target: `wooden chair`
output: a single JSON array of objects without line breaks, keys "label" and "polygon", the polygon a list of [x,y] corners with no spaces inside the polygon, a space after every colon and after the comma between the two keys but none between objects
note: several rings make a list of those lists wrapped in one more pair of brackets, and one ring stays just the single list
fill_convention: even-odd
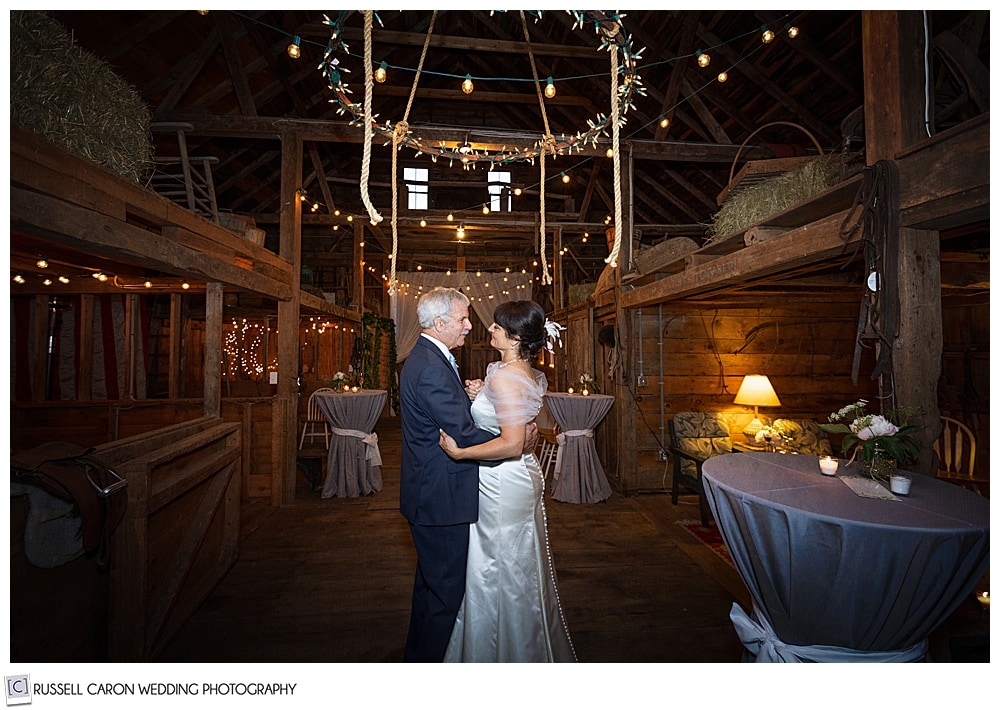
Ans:
[{"label": "wooden chair", "polygon": [[932,446],[938,461],[936,477],[962,486],[984,495],[988,492],[988,479],[974,477],[974,468],[976,453],[976,439],[970,428],[958,420],[945,416],[941,416],[942,430]]},{"label": "wooden chair", "polygon": [[327,418],[321,409],[316,398],[317,394],[335,392],[332,388],[322,387],[310,394],[307,403],[307,410],[300,439],[299,449],[302,449],[307,438],[311,440],[315,438],[323,438],[325,448],[329,449],[331,435]]},{"label": "wooden chair", "polygon": [[732,441],[727,421],[722,414],[707,412],[678,412],[669,422],[671,442],[670,450],[673,460],[673,478],[671,495],[672,503],[677,506],[681,484],[698,494],[701,526],[707,527],[709,523],[709,507],[705,496],[702,478],[702,465],[709,457],[732,452]]},{"label": "wooden chair", "polygon": [[557,439],[560,429],[553,419],[543,403],[535,421],[538,432],[538,438],[535,449],[535,454],[543,475],[543,481],[547,479],[554,467],[558,450],[558,443]]}]

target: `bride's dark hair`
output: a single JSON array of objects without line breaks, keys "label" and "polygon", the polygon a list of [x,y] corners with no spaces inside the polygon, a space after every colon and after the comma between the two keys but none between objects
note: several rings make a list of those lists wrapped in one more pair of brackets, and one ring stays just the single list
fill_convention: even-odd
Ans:
[{"label": "bride's dark hair", "polygon": [[519,339],[518,352],[520,358],[529,360],[535,358],[544,345],[547,334],[544,327],[545,319],[544,311],[540,305],[530,300],[519,300],[506,302],[498,305],[494,311],[494,322],[504,329],[508,337]]}]

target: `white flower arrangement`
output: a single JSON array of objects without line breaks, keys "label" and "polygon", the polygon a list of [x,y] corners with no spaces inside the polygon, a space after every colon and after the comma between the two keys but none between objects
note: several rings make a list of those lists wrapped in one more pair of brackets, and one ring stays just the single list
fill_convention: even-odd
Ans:
[{"label": "white flower arrangement", "polygon": [[579,382],[583,390],[587,390],[589,392],[598,392],[596,382],[591,374],[585,373],[579,376]]},{"label": "white flower arrangement", "polygon": [[333,375],[332,382],[334,387],[339,387],[347,380],[347,376],[343,371],[338,371]]}]

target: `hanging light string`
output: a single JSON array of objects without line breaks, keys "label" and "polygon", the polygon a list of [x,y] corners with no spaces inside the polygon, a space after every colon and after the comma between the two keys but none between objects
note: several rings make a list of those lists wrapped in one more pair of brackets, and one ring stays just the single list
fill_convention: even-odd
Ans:
[{"label": "hanging light string", "polygon": [[548,152],[556,156],[555,139],[550,130],[545,107],[543,94],[540,84],[524,10],[519,10],[531,68],[544,126],[544,134],[541,142],[539,155],[540,171],[540,245],[539,249],[542,267],[542,285],[548,285],[554,282],[549,272],[546,257],[546,235],[545,216],[546,212],[545,195],[546,176],[545,157]]},{"label": "hanging light string", "polygon": [[397,220],[398,210],[397,157],[405,138],[409,131],[408,117],[413,103],[432,34],[438,10],[434,10],[428,28],[421,55],[408,100],[403,119],[397,123],[393,135],[392,168],[392,253],[390,257],[390,277],[388,287],[388,292],[390,296],[395,294],[397,286],[396,271],[398,252],[398,237]]},{"label": "hanging light string", "polygon": [[611,103],[613,143],[613,162],[615,213],[614,227],[615,235],[614,243],[611,252],[605,261],[613,267],[617,267],[617,261],[621,243],[622,224],[621,165],[619,109],[617,79],[618,75],[618,53],[612,48],[611,55]]},{"label": "hanging light string", "polygon": [[373,83],[371,53],[371,38],[373,11],[364,9],[365,69],[364,132],[363,157],[361,177],[361,197],[373,225],[379,224],[383,219],[371,201],[369,193],[369,180],[372,136],[373,136],[371,108],[372,104]]},{"label": "hanging light string", "polygon": [[[516,147],[510,150],[505,147],[497,152],[463,152],[458,148],[447,147],[443,141],[436,145],[428,144],[408,130],[404,143],[421,154],[426,153],[434,160],[441,156],[451,161],[460,161],[468,168],[478,164],[501,165],[513,162],[533,161],[544,151],[549,151],[551,147],[538,140],[533,147]],[[350,90],[344,81],[338,60],[331,58],[335,51],[349,52],[340,34],[347,15],[341,13],[335,21],[324,15],[324,23],[332,27],[331,36],[323,59],[318,67],[326,78],[334,98],[330,100],[338,105],[337,113],[351,115],[351,126],[363,121],[367,124],[370,118],[369,108],[349,99]],[[602,135],[607,135],[608,117],[599,113],[595,119],[588,120],[589,130],[579,132],[572,136],[563,135],[554,145],[556,154],[572,153],[574,149],[579,152],[589,143],[595,146]],[[629,79],[625,84],[627,90],[622,98],[623,112],[632,106],[632,96],[647,94],[636,71],[636,62],[642,50],[633,53],[631,37],[625,36],[618,39],[619,50],[628,54]],[[588,11],[594,18],[588,19],[583,11],[568,11],[574,18],[573,30],[590,22],[599,28],[601,23],[610,22],[618,23],[623,14],[608,16],[599,11]],[[388,121],[383,125],[374,127],[389,142],[395,129]],[[366,55],[365,60],[370,68],[371,58]],[[365,105],[370,103],[366,89]]]}]

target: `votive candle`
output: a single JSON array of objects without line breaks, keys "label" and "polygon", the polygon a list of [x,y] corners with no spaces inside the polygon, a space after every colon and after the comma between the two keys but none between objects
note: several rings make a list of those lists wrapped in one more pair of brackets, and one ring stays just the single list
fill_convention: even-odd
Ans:
[{"label": "votive candle", "polygon": [[585,388],[584,388],[581,393],[584,396],[588,396],[589,394],[589,390]]},{"label": "votive candle", "polygon": [[823,474],[832,476],[836,474],[838,469],[839,464],[838,459],[831,456],[821,456],[819,459],[819,466]]},{"label": "votive candle", "polygon": [[574,389],[573,387],[569,387],[568,390],[568,394],[572,394],[574,393]]}]

